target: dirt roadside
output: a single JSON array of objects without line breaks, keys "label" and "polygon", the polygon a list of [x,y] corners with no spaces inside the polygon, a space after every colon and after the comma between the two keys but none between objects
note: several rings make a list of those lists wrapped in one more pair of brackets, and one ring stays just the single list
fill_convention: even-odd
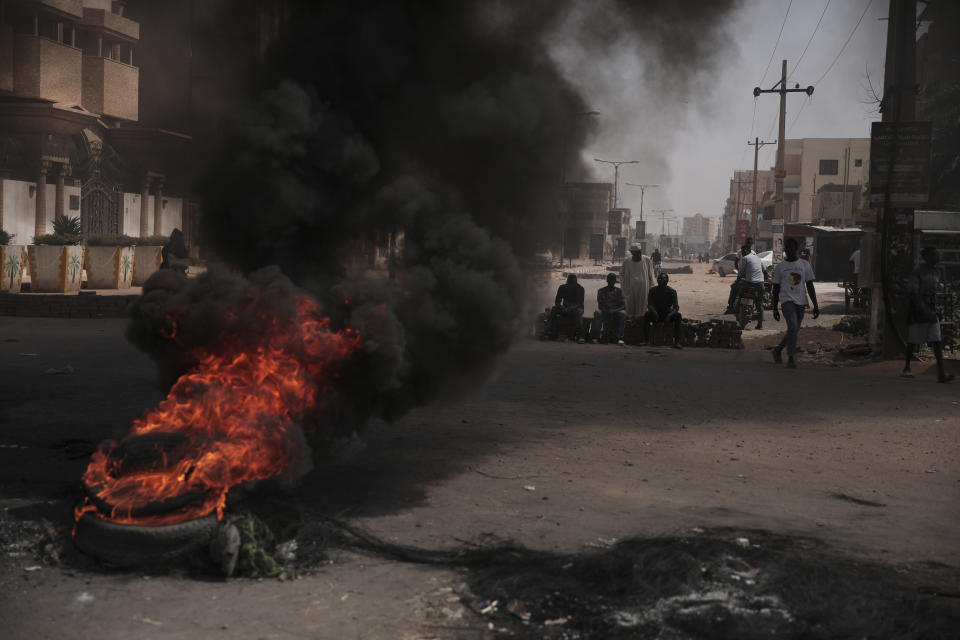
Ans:
[{"label": "dirt roadside", "polygon": [[[301,508],[345,517],[392,542],[444,548],[492,534],[545,550],[578,551],[614,538],[673,533],[700,527],[754,527],[819,538],[853,556],[895,564],[907,573],[928,562],[960,567],[958,499],[960,495],[960,397],[956,386],[934,384],[929,369],[912,381],[896,378],[897,362],[841,368],[811,364],[793,372],[775,367],[757,344],[738,351],[694,349],[683,351],[551,343],[520,339],[492,377],[467,398],[418,410],[394,425],[373,425],[349,456],[317,468],[289,499]],[[293,581],[212,580],[180,573],[121,572],[79,564],[47,566],[9,551],[0,558],[0,624],[9,638],[301,638],[454,638],[472,614],[457,603],[462,576],[454,571],[341,553],[317,572]],[[130,420],[157,401],[151,362],[122,340],[122,321],[92,321],[5,319],[0,344],[6,391],[0,433],[0,505],[6,518],[49,521],[65,531],[85,461],[76,441],[92,442],[121,433]],[[73,365],[76,374],[44,376],[44,369]],[[849,496],[878,505],[869,506],[837,497]]]}]

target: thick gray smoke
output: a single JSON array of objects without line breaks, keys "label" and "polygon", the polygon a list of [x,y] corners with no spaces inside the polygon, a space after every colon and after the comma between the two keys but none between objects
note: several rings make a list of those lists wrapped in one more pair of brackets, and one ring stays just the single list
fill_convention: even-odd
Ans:
[{"label": "thick gray smoke", "polygon": [[[191,365],[183,339],[194,345],[238,329],[237,315],[243,313],[244,291],[270,286],[272,291],[309,292],[338,327],[353,327],[363,335],[363,350],[355,371],[341,379],[336,423],[352,429],[372,415],[392,419],[420,404],[457,392],[484,375],[508,347],[532,295],[515,256],[529,254],[553,235],[556,190],[563,166],[573,167],[588,135],[587,102],[556,66],[546,42],[572,14],[592,5],[557,1],[523,2],[369,0],[365,1],[305,3],[297,8],[273,52],[257,93],[223,119],[210,165],[200,185],[204,198],[204,244],[241,273],[215,273],[180,287],[153,286],[136,309],[130,336],[160,361],[167,381]],[[685,52],[704,50],[694,42],[688,50],[669,31],[674,22],[689,19],[703,41],[710,40],[710,19],[672,8],[673,2],[614,2],[620,11],[593,16],[578,30],[585,43],[603,40],[605,27],[618,32],[624,19],[641,31],[665,32],[651,43],[651,56],[669,54],[669,77],[686,74]],[[405,239],[395,278],[357,268],[359,246],[374,234],[402,230]],[[163,329],[172,314],[182,318],[179,342],[171,340]],[[731,2],[709,2],[707,16],[718,16]]]}]

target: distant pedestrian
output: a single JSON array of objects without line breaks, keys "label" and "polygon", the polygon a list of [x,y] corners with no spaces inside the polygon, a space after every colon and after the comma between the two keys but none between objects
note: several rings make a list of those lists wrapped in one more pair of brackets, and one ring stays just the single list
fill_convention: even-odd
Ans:
[{"label": "distant pedestrian", "polygon": [[650,257],[642,255],[642,244],[633,242],[630,246],[631,257],[624,261],[622,266],[623,292],[626,298],[626,313],[632,317],[641,316],[645,314],[647,307],[647,301],[650,289],[656,285],[654,270],[654,265]]},{"label": "distant pedestrian", "polygon": [[773,316],[776,321],[780,320],[779,304],[782,308],[787,327],[786,335],[773,350],[773,358],[776,363],[782,363],[782,350],[786,348],[789,368],[796,368],[795,358],[797,338],[807,304],[808,293],[813,307],[813,318],[816,319],[820,313],[814,286],[814,272],[808,261],[799,259],[797,241],[791,237],[784,243],[785,259],[775,266],[773,278]]},{"label": "distant pedestrian", "polygon": [[933,349],[938,369],[938,382],[945,383],[954,379],[954,375],[946,373],[943,361],[940,323],[936,311],[936,294],[940,281],[940,275],[936,267],[939,261],[939,254],[934,247],[925,247],[921,252],[922,263],[908,277],[908,341],[904,368],[901,375],[905,377],[913,377],[910,368],[911,359],[917,345],[927,343]]},{"label": "distant pedestrian", "polygon": [[616,274],[610,272],[607,276],[607,286],[599,289],[597,296],[597,309],[594,313],[594,317],[592,325],[592,337],[591,341],[594,345],[599,342],[604,327],[608,328],[610,323],[617,322],[617,341],[620,346],[624,344],[624,334],[627,315],[625,299],[622,290],[616,286],[617,278]]},{"label": "distant pedestrian", "polygon": [[849,262],[851,267],[852,277],[852,282],[858,286],[858,277],[860,264],[860,260],[861,252],[859,247],[850,255]]}]

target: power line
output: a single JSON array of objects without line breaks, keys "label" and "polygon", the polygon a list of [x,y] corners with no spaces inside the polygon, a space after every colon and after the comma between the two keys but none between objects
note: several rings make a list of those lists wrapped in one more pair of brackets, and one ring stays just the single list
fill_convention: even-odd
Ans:
[{"label": "power line", "polygon": [[830,4],[831,0],[827,0],[820,17],[801,55],[795,64],[793,70],[788,78],[791,77],[798,67],[814,38],[822,22],[824,16]]},{"label": "power line", "polygon": [[758,85],[762,85],[773,59],[780,41],[792,4],[793,0],[790,0],[774,47],[769,60],[762,77]]},{"label": "power line", "polygon": [[869,0],[864,10],[852,31],[851,32],[840,51],[823,74],[814,84],[815,87],[821,82],[832,69],[843,53],[855,33],[860,25],[864,17],[872,4],[873,0]]},{"label": "power line", "polygon": [[[873,0],[869,0],[864,10],[856,24],[846,40],[840,51],[826,70],[816,82],[814,86],[818,85],[827,75],[839,59],[859,27],[865,15],[872,4]],[[806,105],[813,101],[810,97],[802,104],[791,124],[787,131],[791,130],[798,120]],[[796,71],[796,64],[793,70]],[[823,15],[820,16],[822,20]],[[829,6],[829,0],[827,4]],[[826,11],[826,6],[824,12]]]},{"label": "power line", "polygon": [[787,130],[789,134],[789,132],[797,122],[806,105],[812,102],[812,98],[808,97],[808,99],[803,102],[794,119],[791,123]]}]

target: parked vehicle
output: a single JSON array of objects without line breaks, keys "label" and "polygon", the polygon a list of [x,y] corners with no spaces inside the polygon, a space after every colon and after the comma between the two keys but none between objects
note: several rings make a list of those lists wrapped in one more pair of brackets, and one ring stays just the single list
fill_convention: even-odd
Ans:
[{"label": "parked vehicle", "polygon": [[[713,266],[711,270],[717,273],[723,278],[728,274],[736,274],[736,266],[739,260],[739,252],[732,252],[713,260]],[[761,261],[764,271],[773,266],[773,252],[768,250],[757,254]]]},{"label": "parked vehicle", "polygon": [[773,251],[767,250],[769,251],[764,251],[757,254],[761,261],[764,271],[773,266]]},{"label": "parked vehicle", "polygon": [[719,258],[713,260],[713,270],[722,277],[724,277],[728,274],[732,274],[736,272],[737,253],[729,253]]}]

